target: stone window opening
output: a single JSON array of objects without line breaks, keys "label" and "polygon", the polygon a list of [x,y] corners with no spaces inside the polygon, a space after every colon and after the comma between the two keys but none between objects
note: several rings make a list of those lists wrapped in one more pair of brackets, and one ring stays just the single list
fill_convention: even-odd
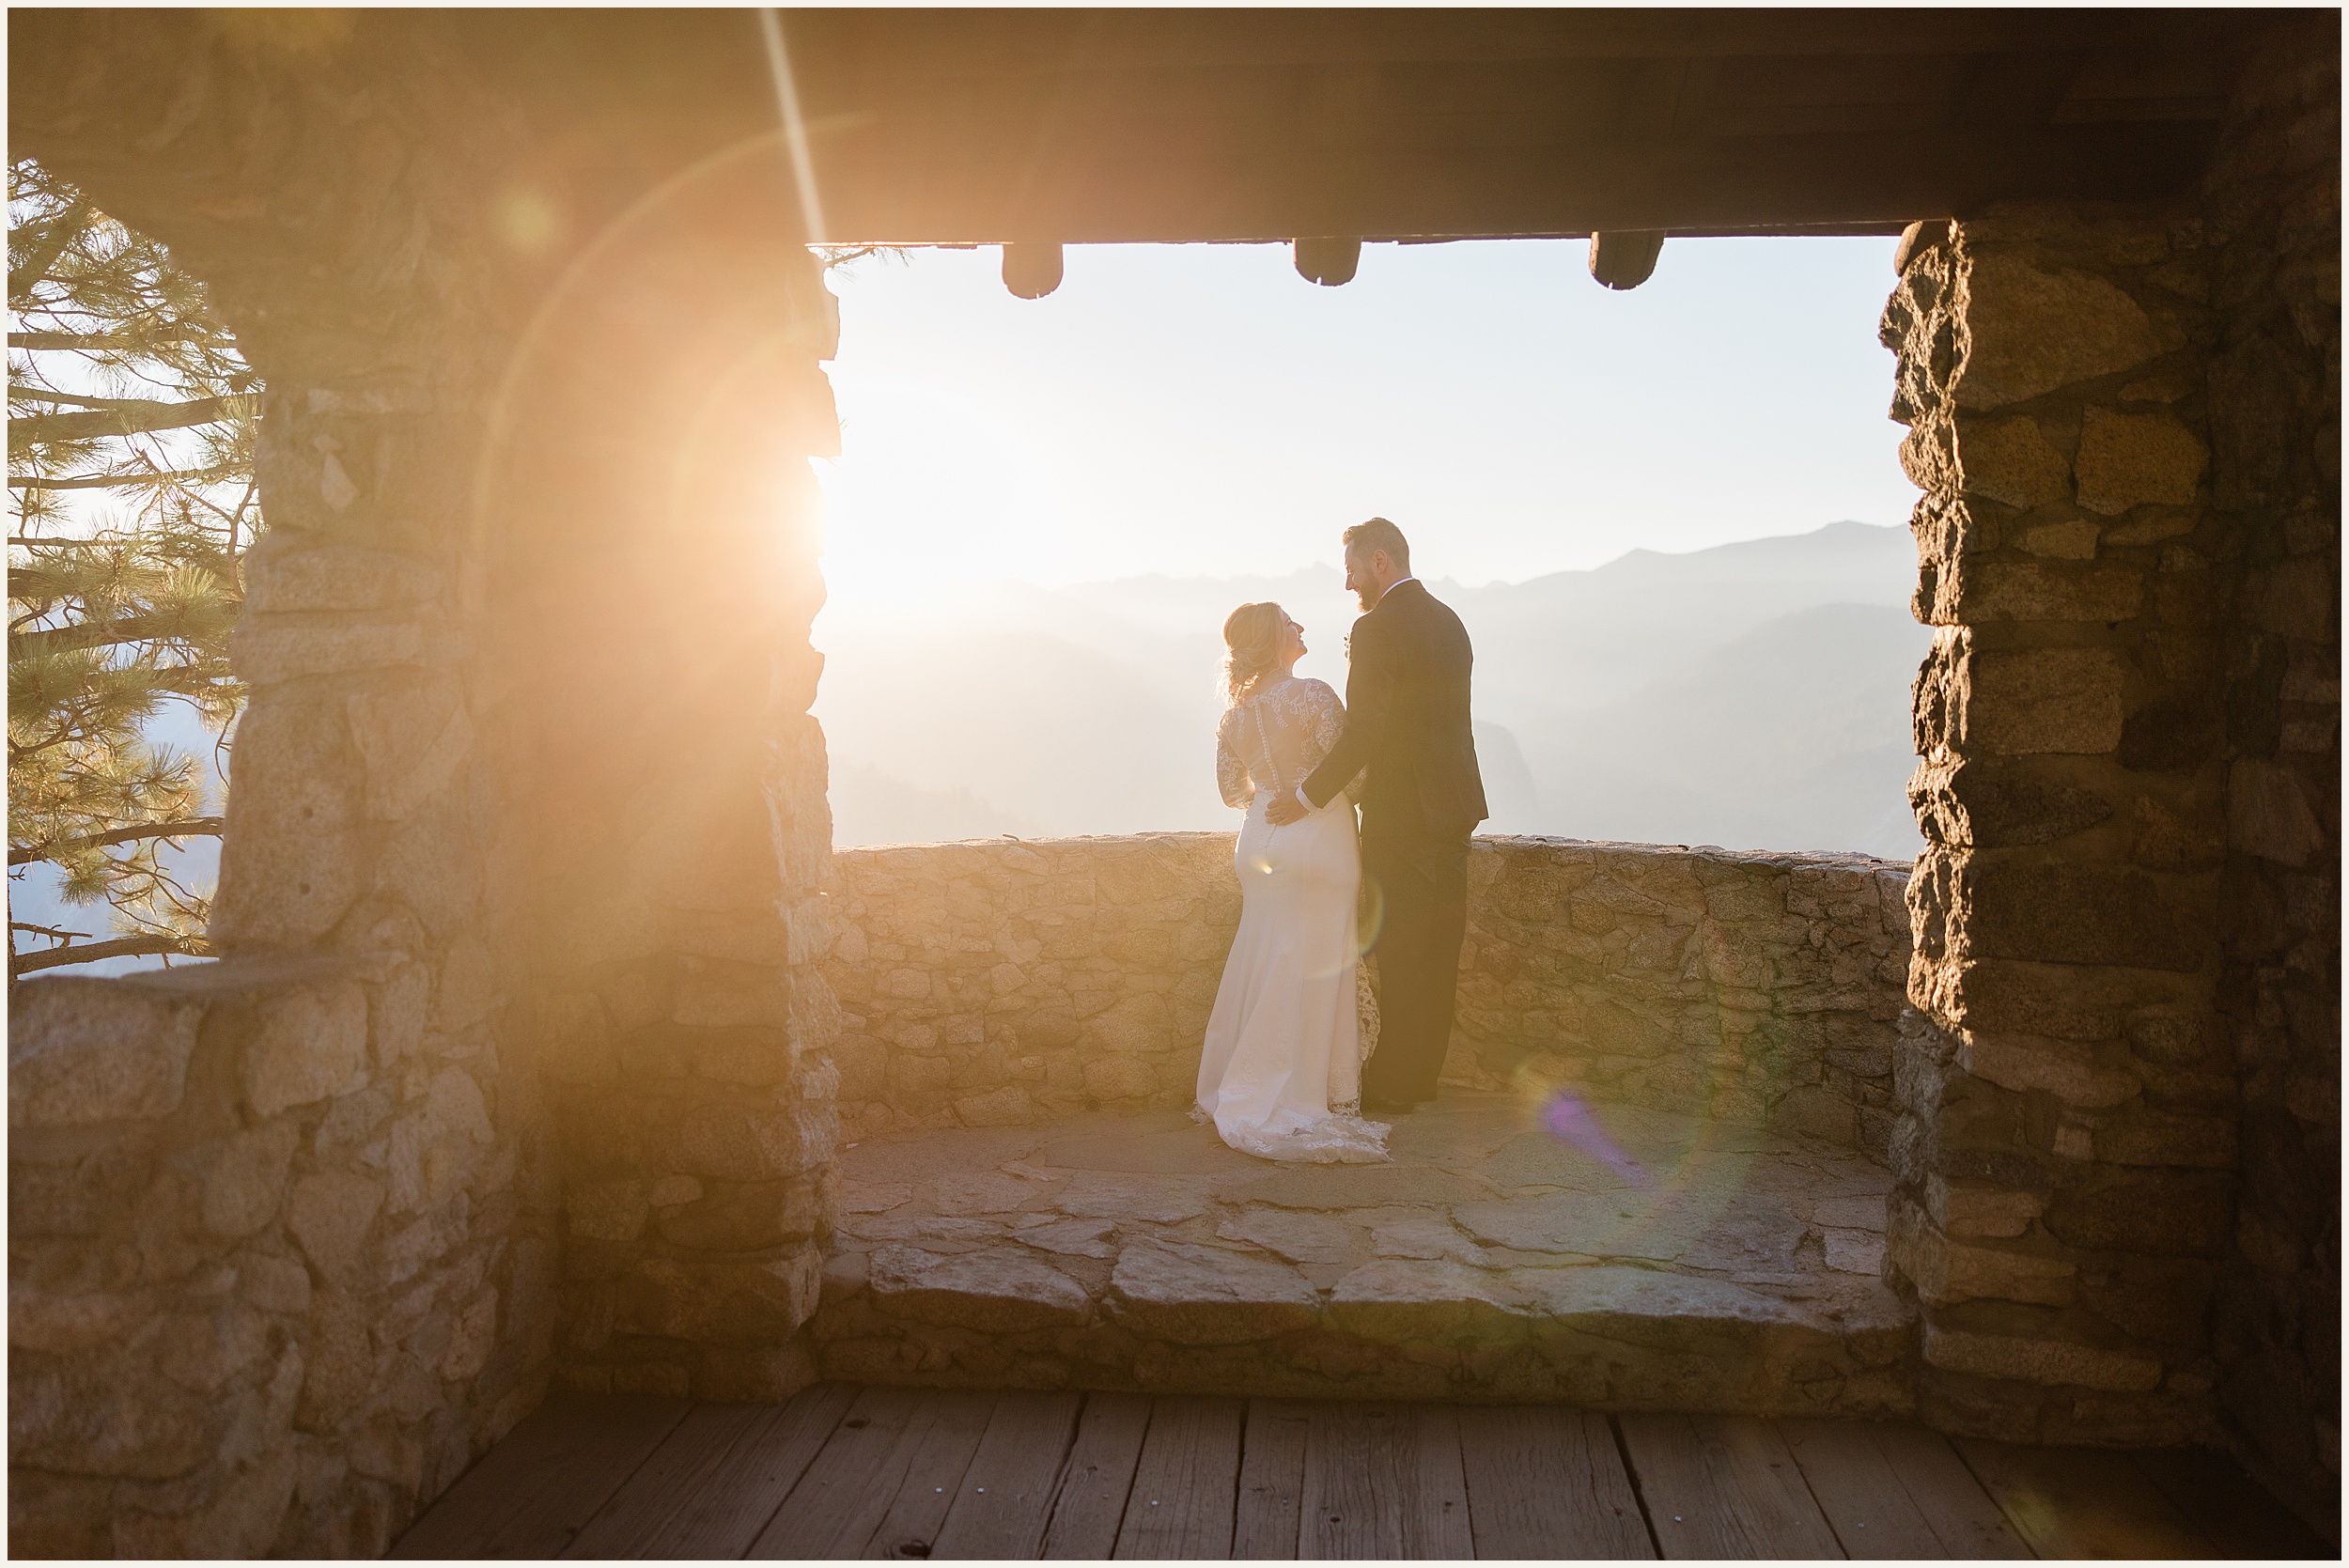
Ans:
[{"label": "stone window opening", "polygon": [[[844,1376],[894,1379],[929,1369],[1014,1383],[1074,1375],[1052,1338],[1087,1323],[1159,1339],[1144,1359],[1086,1369],[1123,1387],[1174,1386],[1282,1324],[1359,1341],[1315,1315],[1385,1323],[1361,1389],[1414,1386],[1392,1346],[1432,1331],[1464,1348],[1534,1300],[1563,1313],[1584,1292],[1595,1313],[1757,1314],[1806,1348],[1761,1367],[1728,1358],[1711,1376],[1774,1387],[1818,1408],[1881,1413],[1904,1406],[1874,1360],[1908,1320],[1881,1273],[1895,1032],[1908,964],[1906,866],[1859,855],[1749,853],[1480,838],[1446,1115],[1423,1127],[1402,1170],[1278,1170],[1234,1155],[1185,1123],[1206,1017],[1238,911],[1227,834],[1160,834],[838,849],[827,901],[835,933],[822,970],[842,1009],[836,1064],[843,1201],[814,1334],[819,1364]],[[1343,1381],[1294,1370],[1295,1344],[1257,1351],[1247,1376],[1299,1392],[1338,1392]],[[1339,283],[1330,244],[1298,244],[1297,269],[1311,280]],[[1024,298],[1041,271],[1005,248],[1006,286]],[[1482,1326],[1467,1337],[1428,1327],[1465,1314]]]}]

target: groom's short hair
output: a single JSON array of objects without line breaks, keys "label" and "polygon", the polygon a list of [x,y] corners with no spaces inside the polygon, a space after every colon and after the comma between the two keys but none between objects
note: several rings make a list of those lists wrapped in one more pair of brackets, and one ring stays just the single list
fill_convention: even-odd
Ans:
[{"label": "groom's short hair", "polygon": [[1342,535],[1343,547],[1349,553],[1359,553],[1365,557],[1374,551],[1383,550],[1397,567],[1407,574],[1410,571],[1408,545],[1402,532],[1393,522],[1381,517],[1375,517],[1345,529]]}]

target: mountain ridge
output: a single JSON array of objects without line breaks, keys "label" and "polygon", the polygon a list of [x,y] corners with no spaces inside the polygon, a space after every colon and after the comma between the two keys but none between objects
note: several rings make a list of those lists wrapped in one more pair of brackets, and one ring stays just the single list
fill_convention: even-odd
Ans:
[{"label": "mountain ridge", "polygon": [[[1915,559],[1906,528],[1841,521],[1812,531],[1679,552],[1633,551],[1604,565],[1481,588],[1430,582],[1462,616],[1477,647],[1475,720],[1498,788],[1487,831],[1911,855],[1917,843],[1904,797],[1908,757],[1907,684],[1930,635],[1906,615]],[[1247,598],[1275,598],[1306,627],[1310,650],[1299,670],[1344,689],[1343,634],[1358,612],[1333,567],[1313,566],[1279,575],[1182,578],[1161,573],[1047,589],[1013,580],[976,584],[945,613],[860,611],[817,624],[829,668],[817,708],[841,764],[920,791],[947,792],[1049,834],[1233,826],[1213,787],[1214,681],[1222,617]]]}]

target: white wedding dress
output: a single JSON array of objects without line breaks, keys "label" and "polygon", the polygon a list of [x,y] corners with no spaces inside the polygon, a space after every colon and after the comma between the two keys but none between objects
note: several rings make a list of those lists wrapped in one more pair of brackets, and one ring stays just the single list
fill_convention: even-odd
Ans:
[{"label": "white wedding dress", "polygon": [[1268,1159],[1320,1162],[1384,1161],[1388,1126],[1360,1116],[1360,1073],[1370,1035],[1361,1017],[1356,906],[1361,876],[1353,806],[1360,777],[1325,808],[1283,828],[1265,820],[1268,800],[1293,792],[1336,742],[1346,715],[1337,694],[1323,681],[1290,677],[1228,709],[1218,728],[1218,779],[1223,800],[1248,812],[1235,851],[1244,905],[1204,1041],[1195,1114],[1213,1122],[1227,1145]]}]

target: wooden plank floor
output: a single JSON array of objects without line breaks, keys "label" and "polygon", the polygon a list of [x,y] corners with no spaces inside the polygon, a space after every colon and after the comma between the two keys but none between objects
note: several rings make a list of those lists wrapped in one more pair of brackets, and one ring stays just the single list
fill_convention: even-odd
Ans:
[{"label": "wooden plank floor", "polygon": [[394,1557],[477,1558],[2333,1558],[2339,1556],[2221,1455],[2197,1452],[2038,1449],[1941,1436],[1913,1424],[1598,1413],[1554,1406],[1472,1406],[819,1386],[781,1406],[694,1405],[681,1400],[556,1394],[481,1460],[397,1543]]}]

